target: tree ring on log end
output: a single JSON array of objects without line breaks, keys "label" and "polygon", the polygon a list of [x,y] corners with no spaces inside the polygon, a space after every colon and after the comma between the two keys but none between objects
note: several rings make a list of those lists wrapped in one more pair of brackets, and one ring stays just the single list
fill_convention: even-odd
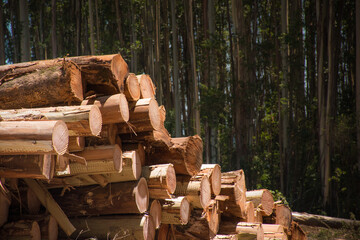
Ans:
[{"label": "tree ring on log end", "polygon": [[155,227],[157,229],[159,228],[161,224],[162,208],[162,207],[159,201],[157,200],[153,200],[150,207],[150,217],[151,215],[154,221]]},{"label": "tree ring on log end", "polygon": [[190,217],[191,211],[190,204],[186,197],[184,197],[181,202],[180,211],[180,220],[181,224],[186,225],[188,222]]},{"label": "tree ring on log end", "polygon": [[31,239],[34,240],[41,240],[41,232],[38,222],[34,221],[32,224],[32,226],[30,231]]},{"label": "tree ring on log end", "polygon": [[146,179],[142,177],[138,182],[138,183],[135,189],[134,190],[136,204],[140,213],[144,213],[147,209],[149,204],[149,192],[147,183]]},{"label": "tree ring on log end", "polygon": [[200,201],[201,205],[204,209],[209,206],[211,199],[211,185],[208,177],[206,176],[205,176],[201,179],[200,188]]},{"label": "tree ring on log end", "polygon": [[58,155],[62,155],[65,154],[68,148],[69,138],[69,134],[67,126],[64,121],[60,120],[58,122],[57,120],[53,128],[52,141],[52,142],[54,149]]},{"label": "tree ring on log end", "polygon": [[159,108],[158,104],[156,100],[152,98],[149,103],[149,116],[151,124],[154,129],[155,130],[159,130],[161,126],[161,120],[160,115]]},{"label": "tree ring on log end", "polygon": [[129,110],[128,102],[125,95],[125,94],[120,93],[122,94],[119,94],[119,111],[122,118],[124,122],[128,122],[130,117]]},{"label": "tree ring on log end", "polygon": [[151,215],[144,215],[142,221],[141,220],[142,224],[141,224],[143,227],[143,236],[144,240],[153,240],[155,237],[155,226],[153,218]]},{"label": "tree ring on log end", "polygon": [[132,163],[132,168],[133,174],[135,177],[135,179],[139,179],[141,175],[142,169],[142,164],[140,158],[140,156],[137,150],[135,150],[133,154]]},{"label": "tree ring on log end", "polygon": [[213,169],[211,176],[211,184],[213,192],[215,195],[219,195],[221,191],[221,169],[219,165],[217,164],[216,164]]},{"label": "tree ring on log end", "polygon": [[176,188],[176,175],[175,170],[172,164],[170,164],[167,169],[166,178],[166,183],[167,189],[170,194],[173,194],[175,192]]},{"label": "tree ring on log end", "polygon": [[96,106],[94,104],[91,108],[89,115],[89,122],[90,128],[92,135],[97,136],[101,133],[102,125],[102,117],[100,109]]},{"label": "tree ring on log end", "polygon": [[[185,166],[187,170],[188,173],[192,176],[198,173],[201,168],[202,162],[203,147],[202,140],[198,135],[194,135],[196,136],[190,136],[188,142],[186,146],[185,155],[186,153],[185,162]],[[200,141],[200,143],[197,142]]]},{"label": "tree ring on log end", "polygon": [[115,144],[114,146],[113,159],[114,164],[114,168],[119,174],[122,170],[122,164],[123,166],[122,159],[122,150],[118,144]]},{"label": "tree ring on log end", "polygon": [[129,96],[132,101],[137,101],[140,97],[140,88],[138,79],[135,74],[130,73],[126,80],[125,84],[126,84],[125,90],[126,89],[127,89]]}]

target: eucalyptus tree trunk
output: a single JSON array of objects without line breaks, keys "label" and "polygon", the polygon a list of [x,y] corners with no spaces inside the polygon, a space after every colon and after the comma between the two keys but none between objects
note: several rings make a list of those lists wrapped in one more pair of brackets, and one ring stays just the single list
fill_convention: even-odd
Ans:
[{"label": "eucalyptus tree trunk", "polygon": [[97,5],[99,5],[98,1],[100,0],[95,0],[95,9],[96,25],[96,29],[97,45],[97,51],[98,53],[101,52],[101,42],[100,38],[101,39],[100,35],[101,31],[100,27],[99,10],[99,6]]},{"label": "eucalyptus tree trunk", "polygon": [[174,97],[175,119],[175,136],[180,138],[181,134],[181,111],[180,102],[181,100],[179,88],[179,79],[178,52],[178,31],[176,17],[176,0],[171,0],[171,10],[172,32],[172,41],[173,63],[173,70],[174,92]]},{"label": "eucalyptus tree trunk", "polygon": [[81,1],[76,1],[75,5],[76,21],[76,55],[79,56],[82,54],[81,47]]},{"label": "eucalyptus tree trunk", "polygon": [[116,0],[115,3],[115,7],[116,17],[117,27],[118,37],[120,42],[120,46],[123,47],[124,45],[123,35],[122,30],[121,22],[120,5],[119,7],[120,3],[120,0]]},{"label": "eucalyptus tree trunk", "polygon": [[169,2],[167,1],[162,1],[162,7],[161,5],[162,15],[161,21],[164,29],[163,32],[164,37],[163,44],[163,63],[165,67],[164,70],[164,75],[162,76],[164,89],[163,87],[164,101],[165,109],[172,109],[173,107],[173,103],[171,96],[171,89],[172,83],[171,85],[170,66],[169,44],[170,27],[169,29]]},{"label": "eucalyptus tree trunk", "polygon": [[157,93],[158,99],[159,104],[163,104],[163,90],[161,74],[160,57],[160,0],[156,0],[155,7],[155,76],[154,74],[157,88]]},{"label": "eucalyptus tree trunk", "polygon": [[89,18],[90,37],[90,54],[93,55],[95,54],[94,39],[94,27],[93,10],[93,0],[89,0],[88,2]]},{"label": "eucalyptus tree trunk", "polygon": [[[20,13],[21,33],[21,39],[20,37],[21,45],[21,61],[24,62],[30,61],[31,57],[30,56],[30,37],[29,20],[28,1],[26,0],[22,0],[19,2],[20,6]],[[56,0],[51,0],[54,1]]]},{"label": "eucalyptus tree trunk", "polygon": [[5,34],[4,29],[4,22],[3,11],[4,5],[2,1],[0,3],[0,65],[4,65],[5,63],[5,51],[4,38]]},{"label": "eucalyptus tree trunk", "polygon": [[[137,52],[135,48],[136,47],[137,35],[136,29],[137,28],[133,27],[131,29],[131,42],[133,46],[131,49],[131,67],[130,72],[138,73],[137,72]],[[134,11],[134,1],[131,1],[130,5],[131,9],[131,22],[132,26],[135,26],[136,22],[136,15]]]},{"label": "eucalyptus tree trunk", "polygon": [[357,154],[358,168],[360,171],[360,1],[356,1],[356,11],[355,9],[356,15],[356,108],[357,128]]}]

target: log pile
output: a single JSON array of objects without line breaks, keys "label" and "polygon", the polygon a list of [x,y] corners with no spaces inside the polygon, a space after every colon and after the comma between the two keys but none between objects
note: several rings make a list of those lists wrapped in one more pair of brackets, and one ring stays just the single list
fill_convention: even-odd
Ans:
[{"label": "log pile", "polygon": [[155,86],[149,75],[137,75],[129,73],[127,64],[119,54],[114,55],[74,57],[0,66],[0,218],[1,234],[8,239],[86,239],[90,238],[105,239],[289,239],[307,239],[300,227],[292,222],[290,208],[274,201],[271,193],[266,189],[246,191],[245,175],[242,170],[222,173],[219,164],[202,164],[203,146],[202,139],[198,136],[172,138],[164,126],[166,111],[164,106],[159,106],[155,95]]}]

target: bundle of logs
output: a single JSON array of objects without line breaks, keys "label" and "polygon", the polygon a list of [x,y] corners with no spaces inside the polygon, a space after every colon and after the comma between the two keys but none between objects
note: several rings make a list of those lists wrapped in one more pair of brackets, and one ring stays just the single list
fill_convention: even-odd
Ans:
[{"label": "bundle of logs", "polygon": [[158,106],[155,96],[155,86],[149,76],[129,73],[127,64],[119,54],[102,56],[82,56],[0,66],[0,214],[1,236],[6,239],[220,239],[306,239],[305,233],[292,220],[291,210],[285,205],[274,201],[271,193],[266,189],[246,191],[245,176],[242,170],[221,173],[219,164],[202,164],[203,144],[199,136],[172,138],[164,126],[166,111],[163,106]]}]

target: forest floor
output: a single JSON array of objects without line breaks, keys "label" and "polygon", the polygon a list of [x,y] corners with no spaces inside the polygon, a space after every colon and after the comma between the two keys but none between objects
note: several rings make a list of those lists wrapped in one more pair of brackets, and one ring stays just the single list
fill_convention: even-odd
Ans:
[{"label": "forest floor", "polygon": [[313,227],[302,225],[300,225],[301,227],[305,232],[306,233],[309,240],[328,240],[326,239],[333,240],[359,240],[360,238],[360,227],[359,229],[349,228],[344,228],[338,229],[319,227]]}]

